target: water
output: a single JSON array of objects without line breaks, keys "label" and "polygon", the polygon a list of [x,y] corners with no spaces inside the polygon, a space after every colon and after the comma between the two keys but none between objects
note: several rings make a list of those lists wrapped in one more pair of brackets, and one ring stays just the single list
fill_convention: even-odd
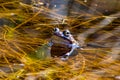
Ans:
[{"label": "water", "polygon": [[[120,24],[119,19],[120,14],[119,9],[119,4],[120,2],[116,0],[110,0],[112,1],[106,0],[99,1],[97,0],[93,0],[93,2],[86,0],[81,1],[77,0],[76,0],[69,4],[69,1],[73,1],[71,0],[67,0],[63,2],[65,0],[60,0],[58,3],[58,0],[51,0],[42,10],[44,15],[41,19],[41,14],[31,19],[31,14],[32,16],[37,13],[34,10],[29,14],[29,9],[24,5],[19,4],[19,8],[22,7],[24,11],[25,10],[26,10],[25,14],[29,16],[23,15],[18,12],[18,15],[14,16],[7,16],[7,18],[11,17],[10,18],[7,22],[2,20],[0,26],[7,25],[10,27],[10,25],[8,21],[10,20],[16,25],[23,24],[19,28],[15,30],[15,33],[13,32],[12,37],[9,38],[9,28],[6,27],[0,28],[1,33],[0,44],[1,48],[0,49],[0,62],[0,78],[6,79],[7,78],[11,78],[10,74],[15,74],[15,76],[11,76],[17,79],[21,77],[16,77],[16,75],[22,77],[23,79],[34,77],[35,79],[49,76],[48,78],[59,79],[78,80],[82,79],[91,80],[113,80],[117,79],[119,80],[120,72]],[[57,26],[62,29],[69,29],[75,38],[80,44],[82,47],[83,45],[83,50],[77,49],[78,54],[76,56],[72,56],[66,61],[61,61],[59,56],[63,55],[71,49],[68,46],[69,42],[59,37],[53,36],[52,35],[52,29]],[[10,4],[12,3],[2,4],[2,8],[0,6],[1,12],[5,10],[5,11],[10,10],[11,12],[11,7],[10,7],[6,4]],[[66,19],[67,16],[67,25],[63,26],[62,27],[61,22],[58,22],[58,24],[54,24],[53,25],[54,21],[58,21],[64,19]],[[43,56],[47,57],[51,56],[50,53],[51,53],[58,56],[47,60],[48,61],[45,61]],[[55,44],[52,46],[52,50],[50,50],[51,48],[48,44],[48,43],[52,37]],[[29,52],[34,52],[36,53],[32,55],[32,57],[26,55],[31,53]],[[20,18],[20,22],[19,19],[18,20],[16,16],[21,16],[25,18]],[[51,19],[55,19],[49,23],[47,22]],[[33,55],[38,57],[34,59],[32,59]],[[27,20],[25,19],[29,19],[28,22],[23,22]],[[11,5],[16,8],[17,5]],[[46,13],[47,17],[44,18],[44,17]],[[10,29],[12,32],[13,30],[14,29]],[[37,8],[38,10],[42,8]],[[43,43],[47,43],[45,44],[43,46]],[[46,53],[45,55],[41,53]],[[68,7],[68,5],[72,5]],[[7,57],[4,55],[8,55]],[[17,19],[18,21],[15,20]],[[42,54],[37,54],[40,53]]]}]

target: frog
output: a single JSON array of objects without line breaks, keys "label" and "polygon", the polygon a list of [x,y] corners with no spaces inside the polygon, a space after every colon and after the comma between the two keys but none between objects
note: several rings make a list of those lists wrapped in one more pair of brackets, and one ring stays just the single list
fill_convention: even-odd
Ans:
[{"label": "frog", "polygon": [[55,55],[59,55],[61,58],[61,60],[68,60],[70,56],[74,55],[74,54],[78,52],[75,52],[79,49],[83,49],[79,44],[77,40],[75,40],[75,39],[71,33],[68,29],[62,31],[57,27],[53,29],[53,35],[49,43],[50,47],[51,45],[51,49],[50,53],[51,51],[51,56],[54,57]]},{"label": "frog", "polygon": [[71,33],[68,29],[62,31],[57,27],[53,29],[53,33],[51,37],[48,41],[48,42],[39,47],[37,48],[39,49],[37,49],[29,56],[35,59],[45,60],[45,59],[57,57],[61,59],[63,61],[70,59],[68,58],[70,57],[78,54],[78,49],[82,49],[82,48],[79,44],[77,40],[75,40],[75,39]]}]

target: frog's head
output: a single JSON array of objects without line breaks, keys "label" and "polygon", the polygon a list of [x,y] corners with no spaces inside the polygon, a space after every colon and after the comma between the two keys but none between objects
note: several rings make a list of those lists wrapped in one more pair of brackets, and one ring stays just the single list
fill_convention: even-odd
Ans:
[{"label": "frog's head", "polygon": [[73,40],[70,40],[74,38],[71,38],[71,34],[72,35],[69,30],[60,31],[60,29],[58,28],[54,28],[54,35],[55,35],[62,38],[63,39],[67,41],[68,41],[71,45]]},{"label": "frog's head", "polygon": [[59,31],[61,30],[58,28],[54,28],[53,32],[54,30],[53,35],[51,39],[53,43],[60,43],[62,46],[62,42],[63,43],[67,45],[72,44],[72,42],[73,41],[69,40],[68,36],[69,37],[68,31],[69,33],[71,32],[67,30],[63,31]]}]

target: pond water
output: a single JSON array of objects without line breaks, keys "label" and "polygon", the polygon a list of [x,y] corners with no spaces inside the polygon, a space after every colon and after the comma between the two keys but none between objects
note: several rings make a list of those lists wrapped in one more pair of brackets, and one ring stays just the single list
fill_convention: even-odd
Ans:
[{"label": "pond water", "polygon": [[[4,80],[5,79],[17,80],[15,79],[24,80],[31,80],[29,79],[36,80],[38,79],[43,80],[120,80],[120,20],[120,9],[119,7],[120,1],[116,0],[100,0],[102,1],[94,0],[89,1],[87,0],[59,0],[61,1],[55,0],[36,0],[29,2],[32,0],[23,0],[22,2],[18,1],[8,2],[0,1],[0,40],[0,78]],[[70,30],[71,34],[83,49],[78,49],[74,51],[78,54],[74,56],[70,56],[67,60],[63,61],[61,60],[61,56],[70,51],[72,47],[69,47],[71,43],[68,39],[53,35],[53,29],[57,27],[62,31],[67,29]],[[59,43],[52,46],[52,47],[48,45],[52,37],[53,43]],[[51,57],[52,54],[55,57]]]}]

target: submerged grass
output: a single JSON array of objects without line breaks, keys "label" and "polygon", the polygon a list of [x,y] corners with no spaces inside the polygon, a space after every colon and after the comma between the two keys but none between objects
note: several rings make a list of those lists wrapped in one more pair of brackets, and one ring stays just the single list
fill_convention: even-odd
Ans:
[{"label": "submerged grass", "polygon": [[[18,0],[6,0],[4,1],[0,1],[0,20],[3,20],[0,24],[0,79],[3,80],[57,80],[108,80],[112,80],[116,78],[116,76],[120,76],[120,71],[119,46],[116,45],[118,45],[120,33],[119,32],[120,28],[118,27],[120,22],[119,21],[118,14],[113,15],[109,15],[110,19],[106,16],[102,14],[94,16],[91,14],[86,13],[81,15],[77,13],[77,16],[71,16],[67,17],[67,21],[66,19],[67,24],[53,24],[54,21],[59,21],[56,19],[52,19],[47,15],[51,14],[55,16],[65,18],[64,16],[57,14],[53,11],[43,6],[41,7],[34,7],[33,5],[29,5],[22,2]],[[57,26],[62,29],[67,28],[63,26],[67,26],[73,33],[73,34],[77,34],[77,39],[81,41],[78,41],[83,45],[89,42],[99,43],[103,45],[103,46],[107,46],[109,48],[95,48],[87,47],[83,50],[82,51],[78,51],[79,53],[76,57],[72,57],[67,61],[61,61],[59,57],[53,58],[48,58],[44,60],[40,58],[42,57],[36,53],[44,53],[47,49],[46,44],[48,43],[49,39],[52,35],[52,29]],[[100,24],[104,19],[110,20],[107,25],[106,24]],[[79,0],[75,0],[78,1],[80,5],[81,4],[87,7],[83,2]],[[112,21],[111,18],[115,18]],[[82,44],[82,40],[84,41],[83,44]],[[113,45],[115,46],[110,46]]]}]

